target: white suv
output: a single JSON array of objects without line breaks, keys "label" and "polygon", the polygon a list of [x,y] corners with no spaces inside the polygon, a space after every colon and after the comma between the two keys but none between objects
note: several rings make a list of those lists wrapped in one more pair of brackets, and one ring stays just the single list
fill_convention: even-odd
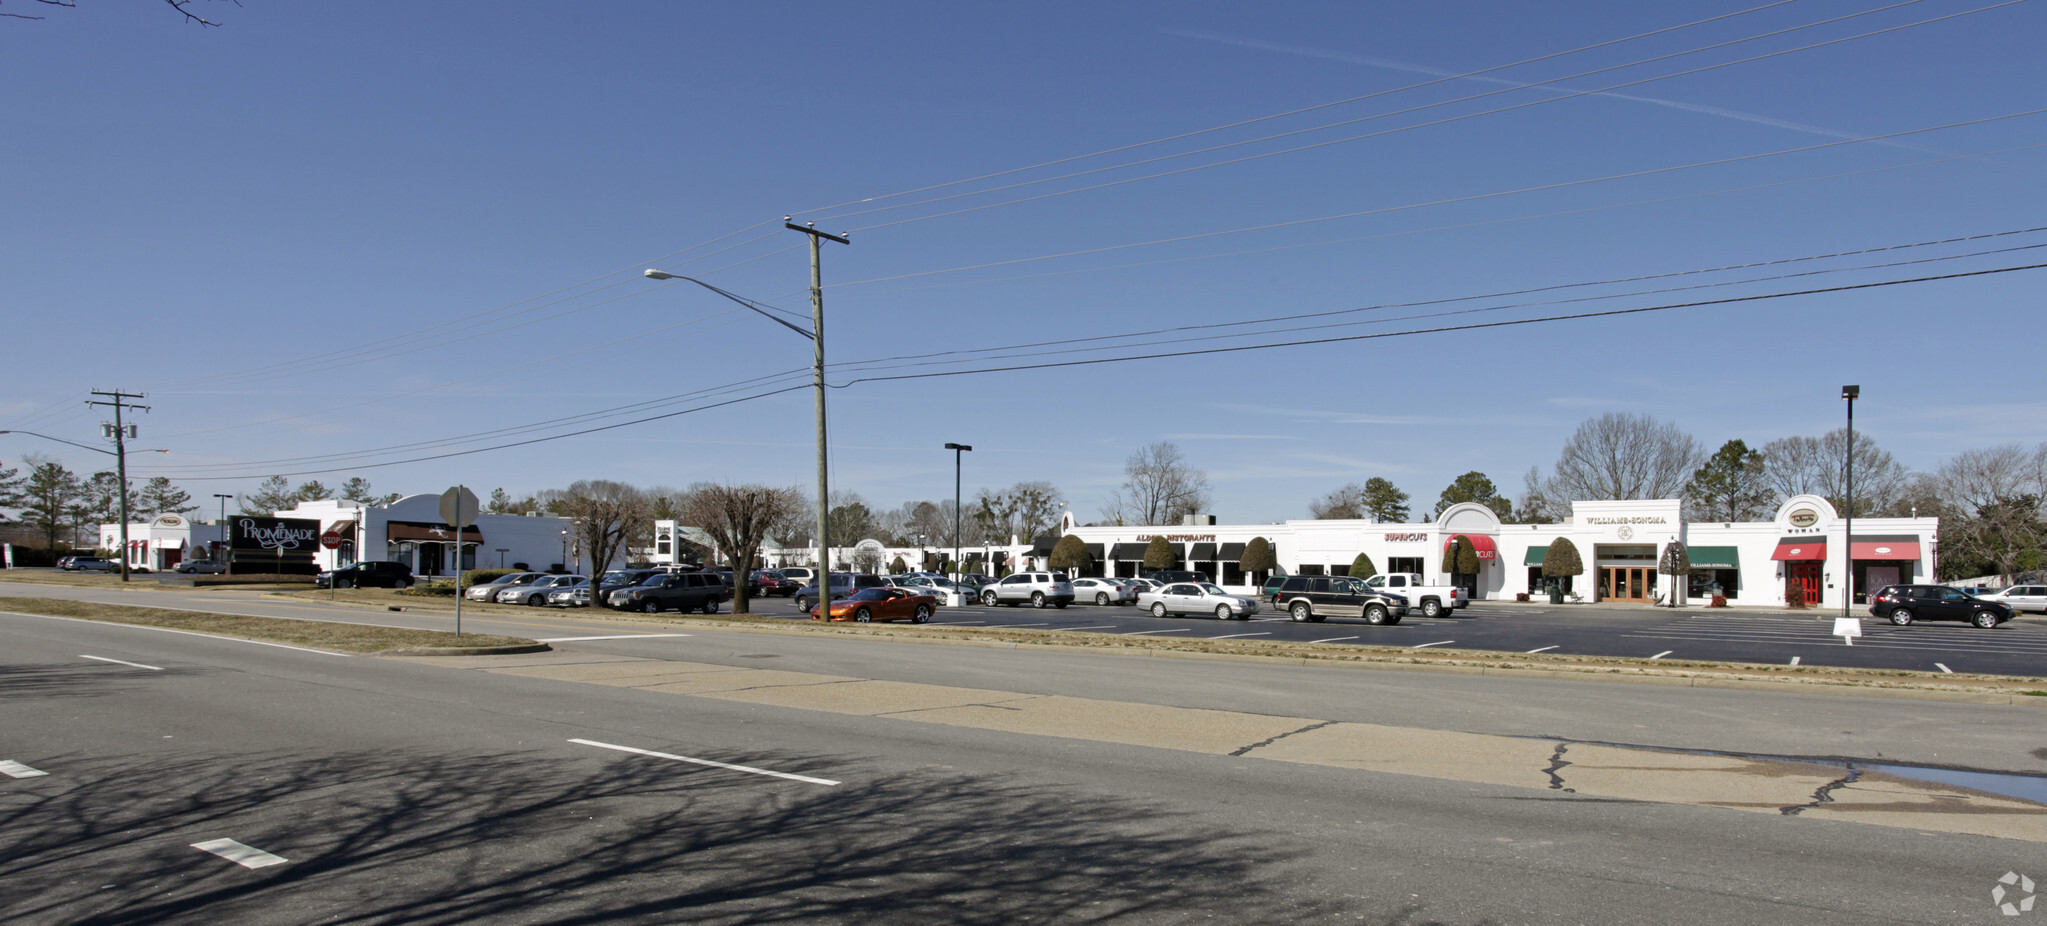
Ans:
[{"label": "white suv", "polygon": [[1065,579],[1052,573],[1017,573],[985,587],[981,594],[981,602],[985,605],[1007,604],[1013,606],[1028,603],[1037,608],[1049,606],[1064,609],[1076,599],[1072,584]]}]

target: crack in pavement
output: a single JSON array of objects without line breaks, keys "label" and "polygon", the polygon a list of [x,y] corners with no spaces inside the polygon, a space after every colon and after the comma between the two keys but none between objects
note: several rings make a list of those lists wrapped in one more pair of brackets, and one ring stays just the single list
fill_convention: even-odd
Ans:
[{"label": "crack in pavement", "polygon": [[1564,742],[1557,742],[1551,757],[1550,765],[1543,770],[1550,780],[1550,789],[1562,791],[1568,793],[1576,793],[1574,788],[1565,787],[1560,771],[1573,763],[1563,759],[1569,744]]},{"label": "crack in pavement", "polygon": [[1855,782],[1863,775],[1863,771],[1851,767],[1845,775],[1816,789],[1813,800],[1805,804],[1780,808],[1780,813],[1786,816],[1795,816],[1805,810],[1833,802],[1832,792]]},{"label": "crack in pavement", "polygon": [[1271,745],[1281,739],[1291,736],[1334,725],[1338,721],[1324,721],[1273,736],[1265,740],[1242,747],[1227,754],[1233,757],[1243,756],[1256,749]]}]

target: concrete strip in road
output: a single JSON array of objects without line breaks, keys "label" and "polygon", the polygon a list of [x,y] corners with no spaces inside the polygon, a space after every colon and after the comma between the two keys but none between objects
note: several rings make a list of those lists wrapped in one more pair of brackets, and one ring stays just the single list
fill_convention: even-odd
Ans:
[{"label": "concrete strip in road", "polygon": [[1264,759],[1625,800],[1705,806],[1939,831],[2047,842],[2047,806],[1928,782],[1872,775],[1845,784],[1846,770],[1825,764],[1401,727],[921,684],[677,661],[555,653],[445,663],[503,674],[636,688],[644,691],[1035,735]]}]

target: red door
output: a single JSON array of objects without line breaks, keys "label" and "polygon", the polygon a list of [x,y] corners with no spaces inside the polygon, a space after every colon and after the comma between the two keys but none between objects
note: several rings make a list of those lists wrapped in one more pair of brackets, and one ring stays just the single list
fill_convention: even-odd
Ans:
[{"label": "red door", "polygon": [[1793,586],[1801,586],[1804,594],[1803,600],[1806,605],[1816,605],[1821,601],[1820,592],[1821,564],[1817,562],[1787,562],[1786,567],[1786,601],[1791,600]]}]

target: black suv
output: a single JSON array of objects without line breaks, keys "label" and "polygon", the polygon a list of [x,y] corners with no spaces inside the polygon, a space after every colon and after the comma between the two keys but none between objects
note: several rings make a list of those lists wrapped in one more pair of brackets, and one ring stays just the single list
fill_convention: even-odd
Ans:
[{"label": "black suv", "polygon": [[1320,622],[1331,614],[1360,617],[1370,624],[1398,624],[1408,609],[1408,601],[1400,595],[1370,588],[1362,580],[1345,576],[1291,576],[1285,578],[1272,597],[1276,606],[1288,612],[1294,622]]},{"label": "black suv", "polygon": [[2013,618],[2013,610],[2007,605],[1970,596],[1955,588],[1936,585],[1895,585],[1882,588],[1871,599],[1869,613],[1897,625],[1907,625],[1916,620],[1955,620],[1968,621],[1981,628],[1992,628]]},{"label": "black suv", "polygon": [[717,613],[719,604],[729,598],[729,588],[717,575],[710,573],[657,573],[646,578],[641,584],[615,590],[609,593],[607,604],[614,609],[655,613],[663,610],[698,611],[707,614]]},{"label": "black suv", "polygon": [[316,577],[316,586],[323,588],[380,587],[403,589],[413,584],[414,577],[408,564],[386,561],[363,561],[333,570],[320,572]]}]

